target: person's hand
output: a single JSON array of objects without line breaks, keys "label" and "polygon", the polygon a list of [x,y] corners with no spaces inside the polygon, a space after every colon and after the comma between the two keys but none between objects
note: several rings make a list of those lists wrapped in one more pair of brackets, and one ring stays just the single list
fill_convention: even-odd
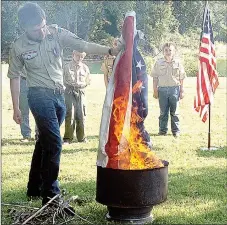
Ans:
[{"label": "person's hand", "polygon": [[124,44],[119,40],[121,39],[118,39],[117,44],[117,46],[110,49],[111,53],[111,55],[115,55],[114,56],[118,55],[119,52],[124,48]]},{"label": "person's hand", "polygon": [[118,53],[122,50],[117,47],[115,47],[110,49],[111,55],[115,56],[119,54]]},{"label": "person's hand", "polygon": [[15,109],[17,110],[14,110],[13,119],[17,124],[21,124],[21,119],[22,121],[21,115],[21,111],[19,109]]},{"label": "person's hand", "polygon": [[79,89],[83,86],[76,83],[75,82],[73,86],[75,90],[76,89]]},{"label": "person's hand", "polygon": [[158,90],[156,88],[153,93],[153,97],[156,99],[158,99]]},{"label": "person's hand", "polygon": [[182,88],[180,91],[180,99],[183,99],[184,97],[184,90]]}]

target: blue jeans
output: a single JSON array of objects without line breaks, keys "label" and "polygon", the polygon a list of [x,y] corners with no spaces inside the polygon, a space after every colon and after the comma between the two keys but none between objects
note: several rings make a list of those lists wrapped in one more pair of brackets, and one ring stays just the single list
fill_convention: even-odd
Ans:
[{"label": "blue jeans", "polygon": [[29,106],[34,117],[39,131],[39,137],[35,145],[29,176],[27,195],[32,196],[36,196],[40,194],[45,200],[48,197],[52,197],[59,193],[60,193],[59,185],[57,180],[59,171],[60,158],[62,147],[62,141],[60,133],[60,126],[65,118],[66,110],[64,98],[64,94],[59,92],[54,92],[54,90],[45,88],[37,87],[29,88],[28,95],[28,100]]},{"label": "blue jeans", "polygon": [[178,112],[179,100],[180,88],[179,86],[176,86],[172,87],[159,87],[158,90],[159,104],[160,108],[159,125],[159,133],[162,134],[166,134],[168,130],[168,121],[169,113],[170,111],[171,121],[171,128],[172,134],[175,134],[180,133],[179,122],[179,116]]}]

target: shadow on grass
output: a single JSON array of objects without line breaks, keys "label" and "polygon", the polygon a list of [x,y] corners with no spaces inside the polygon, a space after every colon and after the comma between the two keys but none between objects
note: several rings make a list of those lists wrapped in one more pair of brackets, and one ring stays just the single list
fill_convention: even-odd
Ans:
[{"label": "shadow on grass", "polygon": [[18,145],[25,146],[33,145],[35,144],[35,140],[34,140],[27,142],[21,142],[20,139],[9,139],[3,138],[1,141],[2,146],[14,145]]},{"label": "shadow on grass", "polygon": [[149,133],[150,136],[153,137],[151,136],[156,137],[157,136],[161,137],[170,136],[174,136],[170,133],[165,134],[167,135],[160,135],[157,133]]},{"label": "shadow on grass", "polygon": [[96,152],[98,151],[97,148],[86,148],[74,147],[76,148],[64,149],[63,147],[62,152],[62,154],[72,154],[85,151]]},{"label": "shadow on grass", "polygon": [[87,139],[90,140],[97,139],[98,140],[99,139],[99,135],[95,135],[91,136],[87,136]]},{"label": "shadow on grass", "polygon": [[197,149],[197,155],[200,157],[210,157],[223,158],[227,158],[227,146],[223,146],[225,147],[221,147],[216,150],[204,150],[206,151],[199,149]]},{"label": "shadow on grass", "polygon": [[[77,147],[69,149],[65,149],[63,146],[62,153],[63,154],[73,154],[85,151],[96,152],[98,151],[97,148],[81,148]],[[20,150],[22,151],[14,150],[15,151],[6,152],[2,151],[2,155],[24,155],[31,154],[32,156],[34,149],[33,147],[31,150],[32,151],[26,151]]]}]

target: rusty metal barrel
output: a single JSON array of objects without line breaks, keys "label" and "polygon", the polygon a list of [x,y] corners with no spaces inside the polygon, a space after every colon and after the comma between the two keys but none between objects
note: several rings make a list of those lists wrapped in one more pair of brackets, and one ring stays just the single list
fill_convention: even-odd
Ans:
[{"label": "rusty metal barrel", "polygon": [[167,199],[168,181],[168,162],[163,160],[164,167],[160,168],[140,170],[123,170],[107,168],[97,167],[96,199],[96,201],[108,207],[107,219],[112,220],[139,223],[143,223],[152,220],[151,211],[154,205],[159,204],[163,202]]}]

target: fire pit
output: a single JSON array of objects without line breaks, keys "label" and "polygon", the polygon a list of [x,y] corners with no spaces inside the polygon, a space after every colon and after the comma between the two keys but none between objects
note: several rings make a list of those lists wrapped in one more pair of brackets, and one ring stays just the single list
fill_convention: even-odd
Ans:
[{"label": "fire pit", "polygon": [[148,221],[152,221],[151,211],[154,205],[156,205],[166,200],[167,196],[168,170],[168,162],[163,160],[164,167],[160,168],[141,170],[122,170],[107,168],[97,167],[97,176],[96,197],[96,201],[104,205],[107,205],[108,211],[106,218],[112,220],[129,222],[138,224],[143,223]]}]

